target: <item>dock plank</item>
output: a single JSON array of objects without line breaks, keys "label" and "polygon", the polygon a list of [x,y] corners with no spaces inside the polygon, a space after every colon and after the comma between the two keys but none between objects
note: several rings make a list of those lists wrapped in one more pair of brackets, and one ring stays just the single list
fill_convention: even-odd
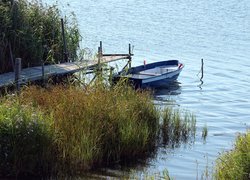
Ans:
[{"label": "dock plank", "polygon": [[[82,70],[87,70],[93,68],[98,65],[98,60],[82,60],[84,61],[76,62],[70,62],[58,64],[44,66],[45,77],[46,76],[51,76],[69,74],[75,73]],[[42,66],[34,66],[36,67],[25,68],[21,70],[21,84],[25,84],[25,83],[42,79]],[[10,72],[8,73],[0,74],[0,88],[7,86],[9,86],[14,85],[15,81],[15,76],[14,72]],[[108,63],[124,59],[129,59],[129,56],[123,55],[120,56],[103,56],[100,63]]]}]

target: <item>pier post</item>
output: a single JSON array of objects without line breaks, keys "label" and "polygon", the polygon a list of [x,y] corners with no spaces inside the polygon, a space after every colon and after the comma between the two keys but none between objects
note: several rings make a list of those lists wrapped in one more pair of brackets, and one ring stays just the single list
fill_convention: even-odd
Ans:
[{"label": "pier post", "polygon": [[20,83],[21,79],[20,76],[21,78],[21,58],[16,58],[15,61],[15,84],[18,95],[20,94],[20,87],[21,81]]},{"label": "pier post", "polygon": [[63,54],[64,62],[68,62],[68,57],[67,46],[65,37],[64,24],[63,18],[61,18],[61,25],[62,31],[63,45]]},{"label": "pier post", "polygon": [[97,72],[98,76],[101,75],[101,64],[100,66],[101,60],[101,55],[102,57],[101,51],[101,47],[98,47],[98,59]]},{"label": "pier post", "polygon": [[102,43],[102,41],[100,41],[100,50],[101,56],[103,54]]},{"label": "pier post", "polygon": [[101,57],[101,47],[98,47],[98,67],[100,65]]},{"label": "pier post", "polygon": [[131,44],[129,42],[129,68],[131,68],[131,60],[132,62],[131,53],[132,55],[131,50]]}]

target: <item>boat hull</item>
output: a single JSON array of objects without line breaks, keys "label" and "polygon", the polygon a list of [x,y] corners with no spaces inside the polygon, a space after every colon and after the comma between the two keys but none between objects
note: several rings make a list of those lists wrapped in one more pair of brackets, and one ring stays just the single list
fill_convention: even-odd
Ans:
[{"label": "boat hull", "polygon": [[177,80],[178,77],[184,66],[183,64],[179,63],[179,61],[177,60],[166,60],[168,61],[163,61],[140,66],[134,67],[125,72],[123,71],[119,72],[115,77],[115,81],[117,81],[122,78],[128,79],[129,82],[136,88],[153,88],[166,87]]},{"label": "boat hull", "polygon": [[181,71],[181,70],[177,71],[171,73],[163,74],[163,75],[152,78],[142,80],[141,85],[140,83],[140,87],[144,88],[151,87],[163,87],[167,86],[177,80],[178,77]]}]

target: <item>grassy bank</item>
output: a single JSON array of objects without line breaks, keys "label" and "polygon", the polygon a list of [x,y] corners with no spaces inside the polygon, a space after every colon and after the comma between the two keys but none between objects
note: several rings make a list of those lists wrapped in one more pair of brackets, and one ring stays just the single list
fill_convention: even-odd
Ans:
[{"label": "grassy bank", "polygon": [[36,87],[31,87],[24,90],[20,97],[13,97],[2,100],[0,122],[0,135],[1,142],[0,147],[1,155],[0,176],[35,175],[76,175],[97,166],[122,161],[128,161],[146,155],[152,151],[155,147],[157,139],[159,115],[151,101],[149,93],[143,92],[137,92],[128,87],[117,86],[111,89],[99,86],[95,86],[88,88],[84,91],[78,87],[69,87],[57,86],[49,89],[43,89]]},{"label": "grassy bank", "polygon": [[[29,1],[27,0],[20,0],[16,1],[10,0],[0,1],[0,73],[11,71],[13,71],[13,66],[12,59],[18,58],[22,58],[23,67],[41,65],[41,60],[43,60],[47,63],[56,63],[63,60],[63,45],[60,15],[59,9],[55,6],[49,6],[43,5],[40,1],[36,0]],[[65,17],[65,34],[69,55],[71,59],[75,59],[77,54],[78,45],[80,40],[80,35],[78,30],[77,23],[74,17]]]},{"label": "grassy bank", "polygon": [[236,142],[233,150],[224,153],[218,158],[216,163],[215,178],[218,179],[239,179],[246,180],[250,178],[250,131],[249,131],[245,134],[239,135],[236,140]]}]

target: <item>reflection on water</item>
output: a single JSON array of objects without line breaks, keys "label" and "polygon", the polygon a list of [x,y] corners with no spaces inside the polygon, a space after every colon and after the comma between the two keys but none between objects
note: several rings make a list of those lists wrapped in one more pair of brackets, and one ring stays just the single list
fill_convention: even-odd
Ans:
[{"label": "reflection on water", "polygon": [[201,89],[199,90],[202,90],[202,86],[204,83],[205,82],[201,79],[203,78],[200,79],[200,84],[197,86]]},{"label": "reflection on water", "polygon": [[172,83],[167,85],[168,86],[158,88],[154,90],[154,93],[156,100],[158,96],[174,95],[178,95],[181,94],[181,83],[177,81],[176,81]]},{"label": "reflection on water", "polygon": [[198,72],[197,76],[200,75],[201,76],[200,79],[200,84],[198,86],[202,91],[202,86],[204,83],[203,79],[204,77],[204,61],[205,60],[201,59],[201,69],[199,73]]},{"label": "reflection on water", "polygon": [[165,87],[158,88],[153,90],[154,104],[157,106],[173,105],[177,103],[173,100],[172,96],[176,96],[180,94],[181,94],[181,83],[177,81],[174,82]]}]

